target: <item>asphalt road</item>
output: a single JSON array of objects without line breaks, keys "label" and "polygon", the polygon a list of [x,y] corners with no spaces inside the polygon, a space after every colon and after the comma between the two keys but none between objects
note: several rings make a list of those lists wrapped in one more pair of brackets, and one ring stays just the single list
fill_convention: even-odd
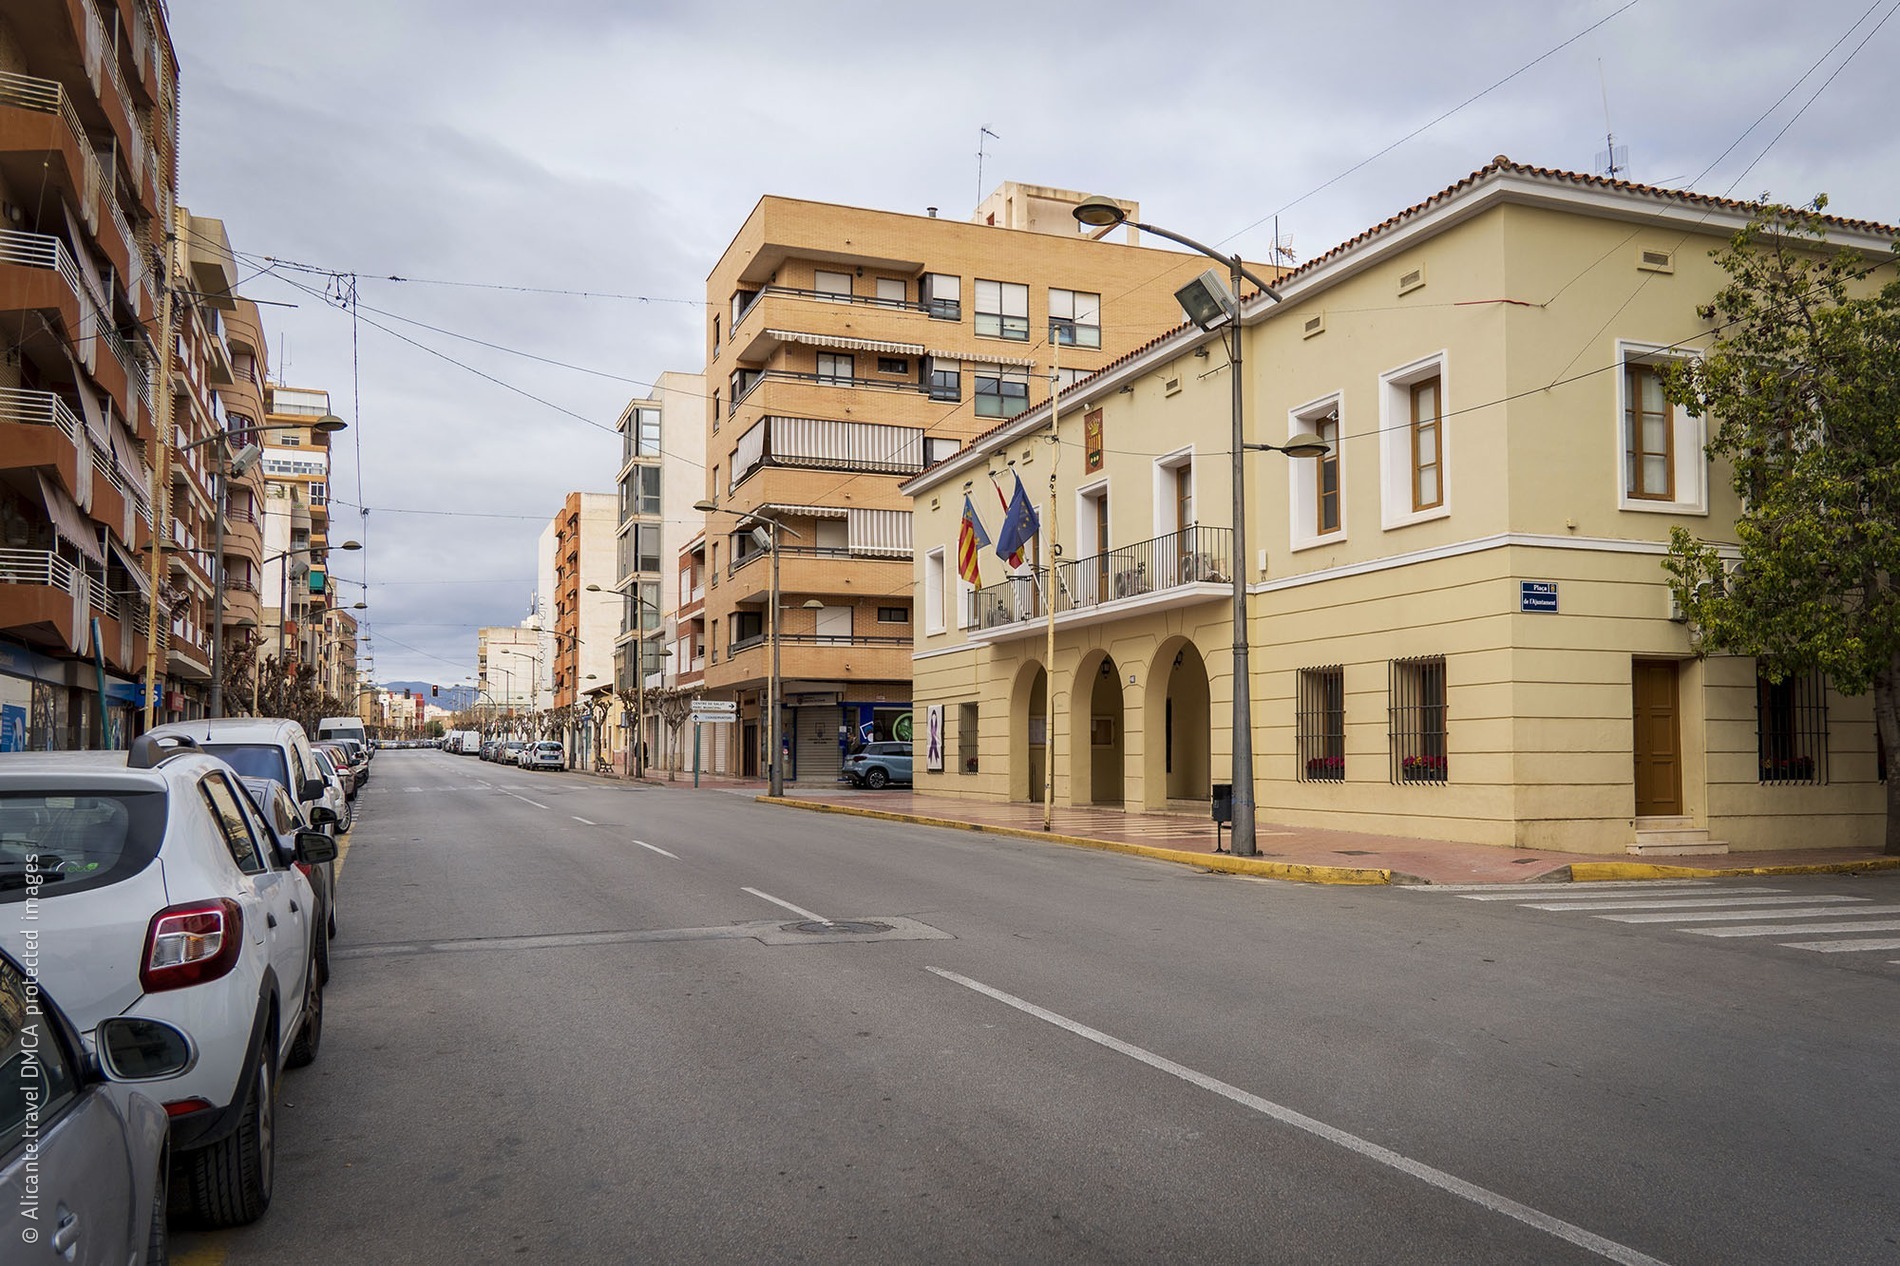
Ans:
[{"label": "asphalt road", "polygon": [[[1780,936],[1702,937],[1676,921],[1621,922],[1552,902],[1256,881],[1061,846],[774,808],[735,794],[627,787],[577,775],[534,774],[431,751],[379,753],[340,881],[340,925],[320,1060],[283,1082],[276,1203],[253,1228],[178,1237],[180,1262],[1676,1262],[1892,1261],[1900,1258],[1899,956],[1791,950]],[[1900,906],[1900,878],[1762,880],[1764,895]]]}]

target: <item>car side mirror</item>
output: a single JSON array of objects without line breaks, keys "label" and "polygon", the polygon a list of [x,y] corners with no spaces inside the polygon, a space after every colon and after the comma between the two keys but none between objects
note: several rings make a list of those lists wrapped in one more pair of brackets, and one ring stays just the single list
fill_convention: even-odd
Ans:
[{"label": "car side mirror", "polygon": [[300,801],[320,800],[324,794],[327,785],[322,778],[306,778],[300,783],[299,794]]},{"label": "car side mirror", "polygon": [[330,836],[320,831],[303,830],[296,833],[296,859],[300,862],[311,865],[334,861],[337,855],[337,845]]},{"label": "car side mirror", "polygon": [[117,1082],[139,1082],[174,1077],[187,1071],[195,1065],[197,1054],[188,1036],[179,1028],[161,1021],[137,1017],[115,1016],[102,1021],[96,1028],[94,1037],[99,1067],[106,1077]]},{"label": "car side mirror", "polygon": [[309,817],[312,823],[319,826],[337,823],[341,820],[335,810],[323,805],[315,805],[309,811]]}]

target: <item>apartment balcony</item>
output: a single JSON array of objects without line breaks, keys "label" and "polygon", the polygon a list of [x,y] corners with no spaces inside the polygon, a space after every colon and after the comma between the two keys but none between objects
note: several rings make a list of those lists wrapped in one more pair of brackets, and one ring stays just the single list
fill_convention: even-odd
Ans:
[{"label": "apartment balcony", "polygon": [[[1105,623],[1232,597],[1232,532],[1225,528],[1198,527],[1057,565],[1055,611],[1058,629]],[[972,592],[957,619],[971,641],[995,642],[1043,635],[1046,625],[1045,568],[1033,575],[1016,576]]]},{"label": "apartment balcony", "polygon": [[135,273],[136,238],[119,207],[108,171],[96,154],[70,94],[60,81],[0,71],[0,172],[16,189],[46,186],[49,193],[55,190],[79,210],[80,219],[122,277]]},{"label": "apartment balcony", "polygon": [[233,578],[227,577],[225,589],[225,623],[227,630],[243,627],[256,628],[262,623],[263,609],[257,583],[251,578],[246,576]]},{"label": "apartment balcony", "polygon": [[923,356],[934,332],[942,332],[944,324],[933,322],[926,305],[861,295],[845,296],[781,286],[765,286],[733,321],[727,348],[721,350],[721,359],[732,353],[738,361],[761,361],[789,341],[842,350],[882,351],[886,355]]},{"label": "apartment balcony", "polygon": [[[65,333],[64,345],[52,351],[62,354],[69,351],[119,405],[122,412],[129,412],[134,357],[130,346],[106,319],[79,265],[57,236],[0,229],[0,314],[12,329],[24,326],[23,315],[30,312],[54,313]],[[55,359],[43,348],[36,348],[36,359]]]},{"label": "apartment balcony", "polygon": [[[913,638],[901,635],[817,634],[807,629],[801,632],[782,632],[779,637],[780,676],[785,682],[859,680],[908,681],[912,674]],[[755,686],[771,677],[773,639],[762,633],[722,647],[717,662],[708,664],[699,680],[713,689]]]},{"label": "apartment balcony", "polygon": [[[861,553],[847,547],[808,546],[783,543],[779,555],[779,590],[783,601],[786,595],[816,595],[908,591],[912,562],[908,555]],[[761,550],[734,560],[726,566],[726,585],[722,592],[721,608],[759,604],[767,600],[771,584],[770,554]],[[846,579],[840,570],[849,570],[849,584]]]}]

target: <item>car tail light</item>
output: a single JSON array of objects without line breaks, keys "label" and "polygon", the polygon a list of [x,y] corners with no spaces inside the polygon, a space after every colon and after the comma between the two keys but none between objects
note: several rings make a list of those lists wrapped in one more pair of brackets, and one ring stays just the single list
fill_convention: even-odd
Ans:
[{"label": "car tail light", "polygon": [[243,923],[240,907],[228,898],[171,906],[155,914],[149,926],[139,973],[144,991],[152,993],[190,986],[220,978],[235,967],[242,947]]}]

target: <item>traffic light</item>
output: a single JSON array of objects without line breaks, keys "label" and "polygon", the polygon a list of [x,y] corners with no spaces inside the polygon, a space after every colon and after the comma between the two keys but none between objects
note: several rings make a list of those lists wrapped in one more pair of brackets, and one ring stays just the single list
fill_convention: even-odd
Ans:
[{"label": "traffic light", "polygon": [[431,684],[431,697],[439,697],[439,686]]}]

